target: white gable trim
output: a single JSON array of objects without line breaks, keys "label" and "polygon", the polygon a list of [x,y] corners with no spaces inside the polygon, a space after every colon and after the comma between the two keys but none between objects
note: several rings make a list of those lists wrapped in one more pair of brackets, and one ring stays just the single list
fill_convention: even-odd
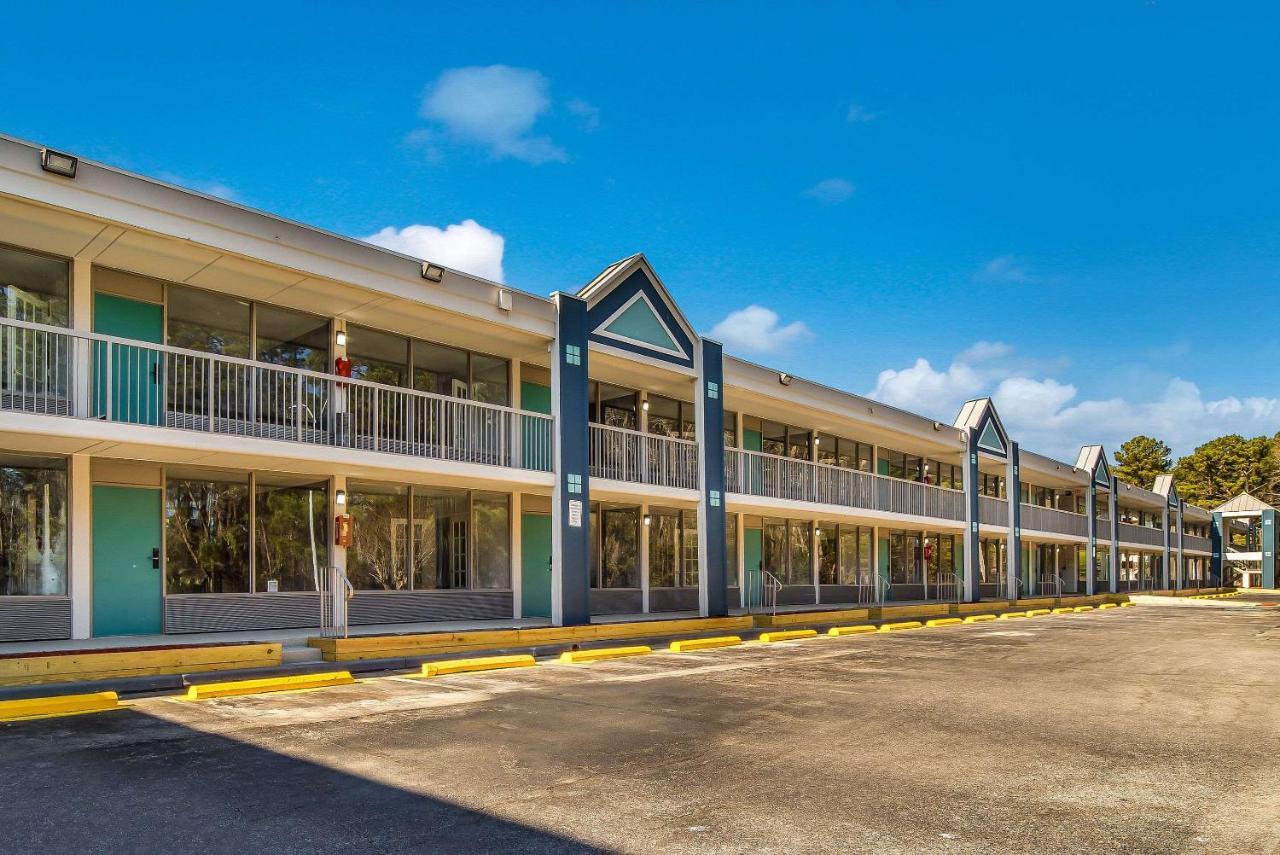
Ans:
[{"label": "white gable trim", "polygon": [[[680,348],[678,340],[656,309],[646,293],[640,289],[635,294],[593,330],[593,334],[627,343],[634,346],[672,355],[684,359],[691,359],[690,355]],[[675,349],[632,338],[610,331],[607,328],[639,300],[643,300],[646,305],[675,347]]]}]

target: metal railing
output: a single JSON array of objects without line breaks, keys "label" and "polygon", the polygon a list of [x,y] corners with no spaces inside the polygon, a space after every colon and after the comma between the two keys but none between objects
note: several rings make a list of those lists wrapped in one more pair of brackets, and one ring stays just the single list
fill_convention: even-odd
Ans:
[{"label": "metal railing", "polygon": [[551,416],[312,371],[0,318],[0,410],[64,416],[375,451],[550,472],[552,460]]},{"label": "metal railing", "polygon": [[742,449],[725,448],[726,491],[771,498],[836,505],[840,506],[962,521],[965,517],[963,492],[917,482],[892,478],[862,471]]},{"label": "metal railing", "polygon": [[1084,515],[1052,508],[1022,503],[1021,508],[1020,526],[1023,531],[1037,531],[1073,535],[1081,537],[1087,537],[1087,517]]},{"label": "metal railing", "polygon": [[1123,543],[1132,543],[1153,546],[1163,546],[1165,533],[1162,529],[1125,523],[1119,523],[1119,540]]},{"label": "metal railing", "polygon": [[748,613],[767,612],[772,615],[776,614],[778,595],[783,586],[779,579],[770,572],[761,568],[757,570],[749,570],[746,574],[744,598]]},{"label": "metal railing", "polygon": [[1190,550],[1208,552],[1212,552],[1212,539],[1189,535],[1183,535],[1183,549]]},{"label": "metal railing", "polygon": [[320,605],[320,633],[322,637],[346,638],[348,634],[348,602],[355,596],[355,590],[344,569],[333,565],[316,574]]},{"label": "metal railing", "polygon": [[941,602],[960,602],[963,589],[963,582],[961,574],[953,572],[941,576],[935,580],[932,586],[926,586],[925,595],[926,600],[935,600]]},{"label": "metal railing", "polygon": [[594,478],[602,478],[667,487],[697,489],[699,485],[698,456],[698,444],[692,441],[592,423],[590,427],[590,475]]},{"label": "metal railing", "polygon": [[1009,523],[1008,500],[988,496],[979,495],[979,521],[981,525],[1007,527]]}]

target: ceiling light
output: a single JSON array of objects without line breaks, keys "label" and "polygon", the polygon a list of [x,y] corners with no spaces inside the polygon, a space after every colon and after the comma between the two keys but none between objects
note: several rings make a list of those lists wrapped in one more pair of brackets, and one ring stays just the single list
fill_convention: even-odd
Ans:
[{"label": "ceiling light", "polygon": [[41,166],[43,170],[70,178],[75,178],[79,158],[50,149],[46,148],[41,151]]}]

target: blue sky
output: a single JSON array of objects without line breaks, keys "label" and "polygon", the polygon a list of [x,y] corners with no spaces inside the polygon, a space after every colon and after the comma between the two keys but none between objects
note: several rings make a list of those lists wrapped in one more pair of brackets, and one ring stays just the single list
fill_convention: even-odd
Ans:
[{"label": "blue sky", "polygon": [[1067,457],[1084,442],[1116,444],[1139,430],[1163,437],[1180,453],[1221,432],[1274,433],[1280,426],[1272,369],[1280,355],[1273,332],[1280,271],[1280,93],[1274,56],[1280,16],[1270,4],[1112,1],[1107,3],[619,4],[252,4],[211,14],[203,5],[13,7],[0,40],[0,131],[174,181],[341,233],[380,240],[541,293],[578,287],[615,258],[643,249],[699,331],[721,335],[733,353],[949,420],[964,397],[991,393],[1026,446]]}]

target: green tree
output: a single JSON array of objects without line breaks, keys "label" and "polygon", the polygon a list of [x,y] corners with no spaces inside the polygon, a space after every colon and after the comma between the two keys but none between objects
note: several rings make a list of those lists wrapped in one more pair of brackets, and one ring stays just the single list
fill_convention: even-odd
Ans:
[{"label": "green tree", "polygon": [[1275,497],[1267,494],[1274,490],[1280,476],[1280,460],[1276,453],[1276,443],[1272,437],[1263,436],[1247,439],[1236,433],[1214,439],[1198,447],[1190,454],[1180,459],[1174,471],[1180,493],[1187,501],[1205,508],[1211,508],[1242,492],[1252,492],[1265,501],[1274,501]]},{"label": "green tree", "polygon": [[1116,466],[1115,473],[1120,479],[1132,485],[1148,490],[1152,489],[1156,476],[1169,473],[1172,469],[1171,449],[1164,442],[1145,435],[1137,435],[1124,442],[1114,454]]}]

